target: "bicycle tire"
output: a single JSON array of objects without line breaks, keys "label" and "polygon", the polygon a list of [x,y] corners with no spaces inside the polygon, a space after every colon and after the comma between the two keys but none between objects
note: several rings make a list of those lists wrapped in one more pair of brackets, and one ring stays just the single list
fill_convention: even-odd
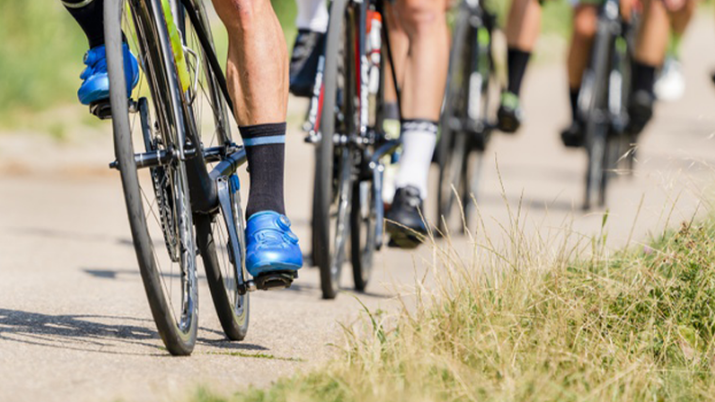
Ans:
[{"label": "bicycle tire", "polygon": [[[223,330],[229,340],[244,340],[248,330],[249,320],[249,294],[240,290],[238,275],[240,269],[243,278],[247,278],[245,267],[245,236],[243,216],[240,203],[240,195],[237,188],[232,188],[230,193],[232,215],[231,219],[226,219],[223,208],[218,208],[212,213],[195,213],[195,221],[197,244],[203,263],[214,307]],[[193,60],[195,64],[190,69],[195,75],[196,88],[190,88],[189,98],[193,101],[184,108],[189,128],[195,138],[199,138],[203,147],[225,147],[232,146],[231,130],[228,126],[230,120],[227,110],[227,102],[222,92],[219,80],[223,73],[214,70],[214,66],[209,60],[215,52],[209,22],[202,2],[183,1],[185,18],[181,23],[181,31],[185,48],[190,50],[196,55]],[[239,238],[239,256],[234,256],[230,248],[230,231],[228,226],[231,221],[235,223],[235,232]],[[212,130],[207,133],[202,132],[202,111],[206,106],[210,109],[213,122]],[[205,169],[204,164],[195,163],[197,169]]]},{"label": "bicycle tire", "polygon": [[[478,31],[485,26],[473,26],[472,10],[460,10],[453,37],[454,43],[450,56],[450,62],[446,100],[442,116],[441,133],[438,151],[439,169],[438,192],[438,223],[439,233],[444,234],[448,231],[452,213],[459,199],[462,209],[460,223],[461,232],[465,234],[475,207],[473,199],[477,195],[483,155],[489,136],[486,118],[489,107],[489,93],[493,69],[490,44],[484,49],[480,46]],[[453,120],[460,119],[459,130],[455,130]],[[485,56],[487,69],[483,71],[480,64]],[[455,79],[461,74],[461,81]],[[473,82],[476,77],[482,80]]]},{"label": "bicycle tire", "polygon": [[[350,211],[350,255],[353,281],[356,292],[365,292],[371,277],[375,252],[377,248],[377,207],[375,203],[375,193],[374,172],[370,165],[373,153],[376,149],[375,144],[380,143],[384,137],[384,125],[385,117],[384,113],[385,69],[385,57],[381,57],[378,66],[378,86],[375,92],[370,91],[368,82],[359,81],[367,95],[360,100],[360,112],[365,113],[360,121],[357,132],[366,145],[364,149],[356,147],[354,151],[356,177],[352,190],[352,203]],[[359,30],[367,30],[369,2],[364,2],[360,5],[358,17],[360,19]],[[365,56],[367,56],[367,31],[364,35],[358,38],[364,49]],[[356,54],[356,58],[363,61],[363,54]]]},{"label": "bicycle tire", "polygon": [[[475,34],[472,39],[476,38],[478,55],[476,68],[480,70],[481,82],[474,83],[479,87],[479,95],[470,100],[468,109],[472,109],[472,105],[476,105],[473,111],[468,111],[469,118],[478,120],[477,131],[470,132],[468,148],[471,152],[465,158],[463,179],[462,202],[465,223],[462,227],[462,233],[466,234],[476,212],[477,207],[476,203],[479,193],[485,150],[489,142],[491,134],[488,118],[492,105],[490,91],[495,83],[494,64],[492,57],[492,46],[491,37],[492,33],[488,26],[481,27],[489,32],[489,42],[483,47],[479,39],[479,33]],[[482,18],[489,18],[484,11]],[[473,86],[470,78],[470,88]]]},{"label": "bicycle tire", "polygon": [[[348,0],[336,0],[331,3],[329,25],[327,35],[325,59],[323,107],[319,126],[321,138],[316,155],[315,178],[314,217],[313,236],[317,244],[314,248],[316,253],[315,259],[320,269],[322,297],[326,299],[333,299],[337,296],[342,268],[345,258],[345,245],[340,242],[345,240],[349,234],[349,216],[352,167],[352,159],[347,147],[335,147],[334,138],[337,116],[341,112],[334,109],[338,106],[339,64],[341,45],[345,45],[343,54],[347,60],[351,48],[349,40],[345,41],[344,30],[350,29],[346,22]],[[349,71],[352,67],[348,61],[343,67],[346,79],[351,80]],[[337,200],[337,207],[335,223],[331,218],[331,208]],[[343,93],[344,106],[349,106],[351,95]],[[352,117],[351,112],[342,115]],[[330,230],[334,223],[335,230]]]},{"label": "bicycle tire", "polygon": [[[180,245],[182,304],[180,322],[176,317],[165,292],[162,276],[147,225],[138,173],[134,157],[134,148],[132,140],[132,126],[129,120],[128,96],[126,86],[122,45],[122,21],[124,1],[114,0],[105,2],[104,25],[114,134],[115,152],[119,165],[130,226],[140,271],[151,312],[162,340],[171,355],[189,355],[194,349],[198,324],[198,297],[196,273],[196,257],[188,186],[184,164],[179,157],[174,168],[179,180],[173,186],[172,193],[177,204]],[[152,91],[152,99],[160,103],[159,123],[169,127],[175,127],[176,131],[162,133],[169,147],[168,141],[176,141],[183,129],[181,106],[174,101],[180,97],[174,65],[169,62],[170,54],[168,34],[160,3],[156,0],[133,3],[132,14],[134,23],[150,29],[141,32],[154,37],[141,37],[143,49],[151,55],[142,62]]]},{"label": "bicycle tire", "polygon": [[[222,272],[224,268],[218,256],[215,230],[211,226],[215,224],[222,225],[220,213],[214,216],[204,215],[198,215],[195,220],[197,232],[197,243],[204,263],[207,279],[213,302],[216,311],[222,328],[228,339],[238,341],[244,340],[248,330],[250,311],[250,300],[247,293],[239,296],[237,287],[232,289],[231,285],[238,286],[235,282],[227,282]],[[243,233],[243,227],[239,226],[237,230],[239,234]],[[239,263],[240,267],[235,269],[243,269],[243,264]],[[233,292],[235,299],[231,301]]]},{"label": "bicycle tire", "polygon": [[[465,89],[460,85],[456,85],[454,78],[459,69],[464,69],[463,63],[459,63],[463,57],[466,44],[466,36],[470,27],[469,20],[471,13],[459,11],[454,30],[452,47],[450,54],[446,93],[444,106],[440,124],[441,130],[438,145],[437,156],[439,167],[439,176],[437,198],[437,233],[447,235],[448,227],[447,223],[450,218],[452,204],[455,196],[452,187],[454,177],[447,178],[450,161],[450,156],[454,153],[456,134],[452,128],[452,118],[457,109],[455,102],[460,100],[459,94]],[[459,151],[460,155],[465,151]]]},{"label": "bicycle tire", "polygon": [[375,204],[373,200],[374,189],[372,180],[366,180],[362,181],[355,181],[353,186],[350,224],[351,228],[351,237],[350,241],[351,249],[351,257],[354,286],[357,291],[364,292],[369,282],[372,271],[376,240],[376,234],[375,227],[376,217]]},{"label": "bicycle tire", "polygon": [[610,49],[613,39],[608,26],[609,21],[599,21],[599,28],[595,40],[589,69],[586,74],[593,74],[590,91],[591,98],[588,103],[585,128],[587,159],[587,165],[585,181],[585,189],[583,209],[588,211],[594,203],[601,207],[605,205],[605,195],[607,183],[608,143],[609,136],[607,100],[609,61]]}]

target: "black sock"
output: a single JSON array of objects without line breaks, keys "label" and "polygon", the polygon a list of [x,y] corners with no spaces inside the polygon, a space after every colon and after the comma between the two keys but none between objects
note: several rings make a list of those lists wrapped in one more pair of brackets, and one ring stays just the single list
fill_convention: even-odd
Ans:
[{"label": "black sock", "polygon": [[572,120],[574,121],[578,120],[579,116],[578,115],[578,99],[580,91],[580,87],[576,88],[570,88],[569,90],[571,113],[572,111]]},{"label": "black sock", "polygon": [[508,70],[508,85],[507,90],[512,93],[518,96],[521,88],[523,78],[530,58],[531,52],[527,52],[514,48],[508,48],[507,60]]},{"label": "black sock", "polygon": [[278,123],[274,124],[265,124],[239,127],[246,151],[250,178],[249,196],[246,211],[246,218],[250,218],[253,214],[263,211],[273,211],[285,215],[284,198],[284,168],[286,123]]},{"label": "black sock", "polygon": [[76,20],[85,33],[88,38],[90,49],[105,44],[104,36],[103,13],[103,8],[104,0],[93,0],[85,5],[81,5],[85,0],[62,0],[63,5]]},{"label": "black sock", "polygon": [[654,87],[656,70],[656,66],[645,64],[634,60],[632,73],[633,79],[633,91],[645,91],[652,95],[654,92]]}]

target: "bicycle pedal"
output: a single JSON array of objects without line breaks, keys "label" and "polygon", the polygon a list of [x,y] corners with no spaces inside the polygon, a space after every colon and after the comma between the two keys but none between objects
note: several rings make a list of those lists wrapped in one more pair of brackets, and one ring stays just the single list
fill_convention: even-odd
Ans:
[{"label": "bicycle pedal", "polygon": [[109,99],[106,99],[94,102],[89,105],[90,113],[96,116],[100,119],[104,120],[111,119],[111,105]]},{"label": "bicycle pedal", "polygon": [[258,290],[276,290],[289,288],[294,280],[298,278],[297,272],[291,271],[281,271],[277,272],[273,272],[261,274],[254,278],[255,285]]}]

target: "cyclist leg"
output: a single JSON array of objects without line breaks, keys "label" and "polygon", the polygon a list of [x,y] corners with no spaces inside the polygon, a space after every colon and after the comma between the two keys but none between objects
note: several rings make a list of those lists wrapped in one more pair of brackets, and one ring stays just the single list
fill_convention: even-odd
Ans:
[{"label": "cyclist leg", "polygon": [[401,137],[403,144],[403,151],[396,180],[396,191],[392,206],[385,218],[397,224],[388,223],[387,229],[391,236],[393,245],[406,248],[419,246],[419,238],[414,236],[414,232],[425,234],[427,230],[420,213],[423,202],[427,194],[427,179],[436,141],[438,123],[444,94],[448,65],[449,39],[444,3],[430,0],[397,0],[396,10],[409,41],[408,55],[405,59],[402,98],[403,123],[401,129]]},{"label": "cyclist leg", "polygon": [[698,1],[696,0],[686,0],[685,4],[678,10],[670,15],[670,21],[671,32],[665,59],[658,74],[655,86],[655,92],[657,100],[672,101],[681,98],[685,90],[685,80],[682,71],[680,60],[680,46],[682,39],[695,11]]},{"label": "cyclist leg", "polygon": [[[409,46],[409,38],[403,28],[400,20],[397,15],[395,7],[391,2],[385,2],[385,8],[388,31],[394,66],[387,59],[387,65],[386,72],[394,67],[398,82],[399,87],[403,85],[404,71],[404,65],[408,54]],[[385,110],[386,116],[390,119],[398,119],[399,115],[397,101],[397,91],[390,72],[385,78]]]},{"label": "cyclist leg", "polygon": [[578,112],[578,99],[583,76],[588,64],[597,27],[598,15],[598,4],[583,2],[575,6],[573,20],[573,33],[568,53],[567,62],[570,107],[572,120],[571,125],[561,132],[562,141],[566,147],[580,147],[583,142],[583,124]]},{"label": "cyclist leg", "polygon": [[[387,23],[388,31],[394,66],[386,56],[382,59],[385,61],[384,100],[383,113],[384,117],[383,126],[387,139],[399,139],[400,131],[400,116],[397,98],[397,91],[392,75],[392,69],[394,67],[399,86],[402,86],[405,60],[407,56],[409,45],[409,40],[396,14],[395,6],[392,2],[386,1],[384,18]],[[386,205],[392,205],[395,190],[395,178],[398,168],[396,164],[388,164],[385,169],[383,180],[383,200]]]},{"label": "cyclist leg", "polygon": [[329,15],[325,0],[296,0],[297,10],[296,25],[298,31],[293,48],[290,63],[290,92],[297,96],[308,97],[312,95],[319,60],[325,41],[325,35],[328,25]]},{"label": "cyclist leg", "polygon": [[506,26],[506,33],[508,49],[507,59],[508,83],[506,90],[502,93],[501,104],[497,114],[499,129],[504,132],[513,133],[517,131],[521,124],[523,117],[519,99],[520,90],[529,60],[537,40],[540,28],[541,18],[541,7],[538,0],[514,0],[511,5]]},{"label": "cyclist leg", "polygon": [[668,38],[670,30],[668,13],[662,0],[644,0],[643,20],[638,35],[632,73],[632,95],[628,105],[629,115],[629,123],[627,130],[633,134],[639,134],[653,116],[653,105],[655,100],[654,89],[656,70],[663,63],[668,43]]},{"label": "cyclist leg", "polygon": [[[384,6],[389,29],[388,34],[395,64],[395,74],[397,77],[399,86],[403,86],[404,70],[404,66],[409,50],[409,39],[403,27],[394,4],[395,0],[385,1]],[[387,75],[385,85],[386,117],[397,119],[399,116],[397,102],[397,92],[393,81],[391,75]],[[445,12],[450,8],[450,0],[444,0]],[[393,67],[388,60],[387,67],[388,71]]]},{"label": "cyclist leg", "polygon": [[302,266],[302,257],[297,238],[290,230],[290,221],[285,217],[284,194],[284,170],[286,121],[288,90],[288,60],[286,44],[281,27],[269,0],[213,0],[215,8],[228,31],[229,41],[227,72],[227,81],[247,155],[250,178],[249,198],[246,210],[247,221],[246,238],[246,267],[253,276],[280,271],[294,271]]},{"label": "cyclist leg", "polygon": [[[104,43],[103,10],[104,0],[62,0],[62,3],[84,31],[89,43],[89,50],[85,56],[83,63],[87,66],[80,77],[83,81],[78,91],[78,98],[82,104],[86,105],[106,101],[109,96],[109,83],[106,66],[106,57]],[[128,46],[124,45],[128,93],[130,94],[132,89],[138,83],[139,71],[136,59],[130,52]]]}]

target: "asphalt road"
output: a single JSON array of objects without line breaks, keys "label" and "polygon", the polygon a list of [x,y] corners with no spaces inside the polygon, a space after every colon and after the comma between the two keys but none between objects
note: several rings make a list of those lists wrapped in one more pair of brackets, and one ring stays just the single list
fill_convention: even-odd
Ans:
[{"label": "asphalt road", "polygon": [[[371,308],[392,308],[395,295],[406,292],[429,266],[430,248],[415,253],[387,250],[378,255],[375,276],[368,293],[355,295],[347,289],[336,301],[321,301],[317,270],[307,267],[291,290],[254,295],[249,334],[244,343],[225,342],[211,305],[207,287],[202,278],[199,341],[192,357],[172,359],[163,349],[150,316],[131,244],[118,174],[105,168],[112,158],[111,137],[108,125],[95,125],[74,131],[60,143],[41,133],[22,130],[0,134],[0,401],[32,401],[177,400],[201,385],[226,393],[251,385],[264,386],[284,375],[307,370],[331,357],[341,339],[340,323],[350,324],[360,317],[361,308],[354,295]],[[635,177],[619,179],[612,187],[609,203],[608,246],[614,249],[631,238],[636,242],[709,209],[707,201],[715,173],[715,90],[708,75],[715,64],[715,53],[710,51],[715,30],[709,20],[698,19],[684,41],[683,60],[688,86],[683,100],[658,106],[656,118],[642,138]],[[524,91],[528,121],[518,136],[496,136],[485,156],[485,168],[479,202],[487,235],[499,242],[507,238],[501,227],[509,225],[509,205],[514,212],[521,203],[521,226],[526,239],[552,233],[598,234],[603,211],[584,214],[579,210],[585,161],[583,152],[564,150],[556,134],[568,119],[564,68],[560,64],[536,65],[529,73]],[[287,170],[288,207],[298,235],[308,245],[312,152],[296,128],[289,134]],[[454,241],[459,249],[481,251],[463,239]],[[293,99],[291,109],[297,117],[305,105]],[[70,107],[66,113],[77,114],[78,107]],[[291,127],[298,128],[298,119],[293,119]]]}]

